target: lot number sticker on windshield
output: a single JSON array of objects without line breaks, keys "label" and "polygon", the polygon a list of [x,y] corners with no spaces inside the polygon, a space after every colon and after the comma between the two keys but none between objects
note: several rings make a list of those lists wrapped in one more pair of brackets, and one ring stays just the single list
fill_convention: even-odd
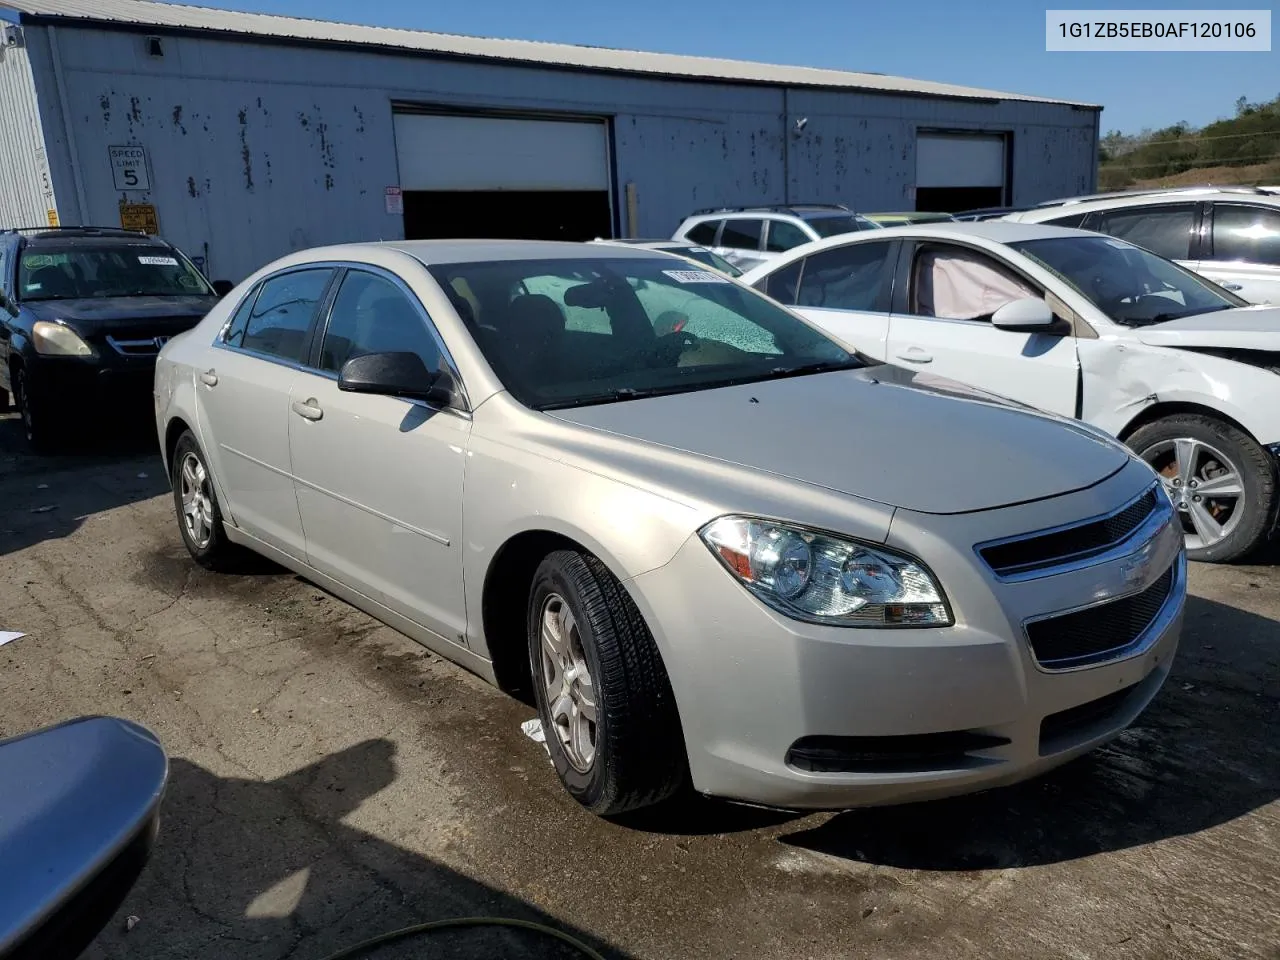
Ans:
[{"label": "lot number sticker on windshield", "polygon": [[140,264],[158,266],[177,266],[178,262],[175,258],[164,256],[139,256],[138,260]]},{"label": "lot number sticker on windshield", "polygon": [[682,284],[697,283],[728,283],[728,279],[708,271],[692,270],[664,270],[663,273]]}]

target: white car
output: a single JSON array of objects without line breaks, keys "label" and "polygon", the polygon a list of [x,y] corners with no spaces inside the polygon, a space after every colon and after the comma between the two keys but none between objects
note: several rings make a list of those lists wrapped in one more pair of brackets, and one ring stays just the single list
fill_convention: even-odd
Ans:
[{"label": "white car", "polygon": [[[1226,562],[1245,556],[1276,528],[1277,459],[1280,455],[1280,308],[1254,306],[1179,266],[1127,242],[1087,231],[993,220],[983,223],[926,224],[834,238],[808,245],[743,275],[742,281],[788,305],[849,346],[881,360],[966,383],[1046,411],[1077,417],[1128,443],[1163,477],[1165,486],[1181,514],[1191,558]],[[944,472],[1001,471],[998,460],[938,462]]]},{"label": "white car", "polygon": [[793,204],[761,207],[726,207],[698,211],[683,220],[671,239],[697,244],[709,248],[742,270],[768,262],[782,253],[817,239],[878,228],[877,224],[841,205],[821,204]]},{"label": "white car", "polygon": [[1088,229],[1130,241],[1197,272],[1253,303],[1280,303],[1280,197],[1262,188],[1195,189],[1116,195],[1080,199],[1011,214],[1006,220]]}]

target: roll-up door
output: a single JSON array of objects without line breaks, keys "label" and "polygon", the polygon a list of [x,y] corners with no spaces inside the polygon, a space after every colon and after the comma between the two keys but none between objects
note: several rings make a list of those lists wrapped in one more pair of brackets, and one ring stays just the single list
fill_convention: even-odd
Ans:
[{"label": "roll-up door", "polygon": [[916,209],[922,211],[955,212],[975,208],[1001,206],[1006,202],[1006,186],[1008,141],[1005,135],[938,133],[920,132],[917,138],[916,161]]}]

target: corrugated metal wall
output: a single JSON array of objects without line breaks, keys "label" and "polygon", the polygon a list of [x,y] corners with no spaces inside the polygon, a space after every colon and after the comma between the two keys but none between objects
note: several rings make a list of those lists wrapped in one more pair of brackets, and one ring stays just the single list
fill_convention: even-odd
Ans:
[{"label": "corrugated metal wall", "polygon": [[[89,221],[115,222],[120,199],[156,203],[162,232],[197,257],[209,253],[212,274],[233,280],[293,249],[322,243],[400,237],[402,219],[385,211],[384,188],[398,183],[391,103],[402,102],[612,117],[616,186],[637,185],[640,235],[667,236],[691,209],[712,205],[841,200],[865,209],[911,209],[916,128],[993,130],[1012,133],[1014,201],[1026,202],[1079,192],[1092,186],[1096,113],[1061,105],[1014,101],[991,103],[588,74],[538,67],[424,59],[349,49],[257,44],[190,36],[165,36],[163,59],[149,56],[141,34],[62,27],[56,37]],[[107,147],[135,142],[148,148],[153,190],[118,195],[113,188]],[[67,151],[50,147],[55,183],[72,183]],[[56,98],[42,97],[46,129],[65,130]],[[791,130],[800,117],[809,120],[798,137]]]},{"label": "corrugated metal wall", "polygon": [[[45,155],[35,85],[28,51],[21,45],[0,47],[0,227],[46,224],[49,209],[56,209]],[[0,29],[7,25],[0,20]]]}]

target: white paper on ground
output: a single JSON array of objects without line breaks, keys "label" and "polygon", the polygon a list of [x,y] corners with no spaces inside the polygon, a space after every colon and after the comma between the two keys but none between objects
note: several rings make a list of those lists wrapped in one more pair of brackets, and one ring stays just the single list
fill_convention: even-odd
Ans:
[{"label": "white paper on ground", "polygon": [[524,734],[532,740],[543,745],[549,756],[549,748],[547,748],[545,740],[545,734],[540,719],[535,718],[521,723],[521,729]]},{"label": "white paper on ground", "polygon": [[0,646],[2,646],[25,636],[25,634],[20,632],[6,631],[0,631]]}]

